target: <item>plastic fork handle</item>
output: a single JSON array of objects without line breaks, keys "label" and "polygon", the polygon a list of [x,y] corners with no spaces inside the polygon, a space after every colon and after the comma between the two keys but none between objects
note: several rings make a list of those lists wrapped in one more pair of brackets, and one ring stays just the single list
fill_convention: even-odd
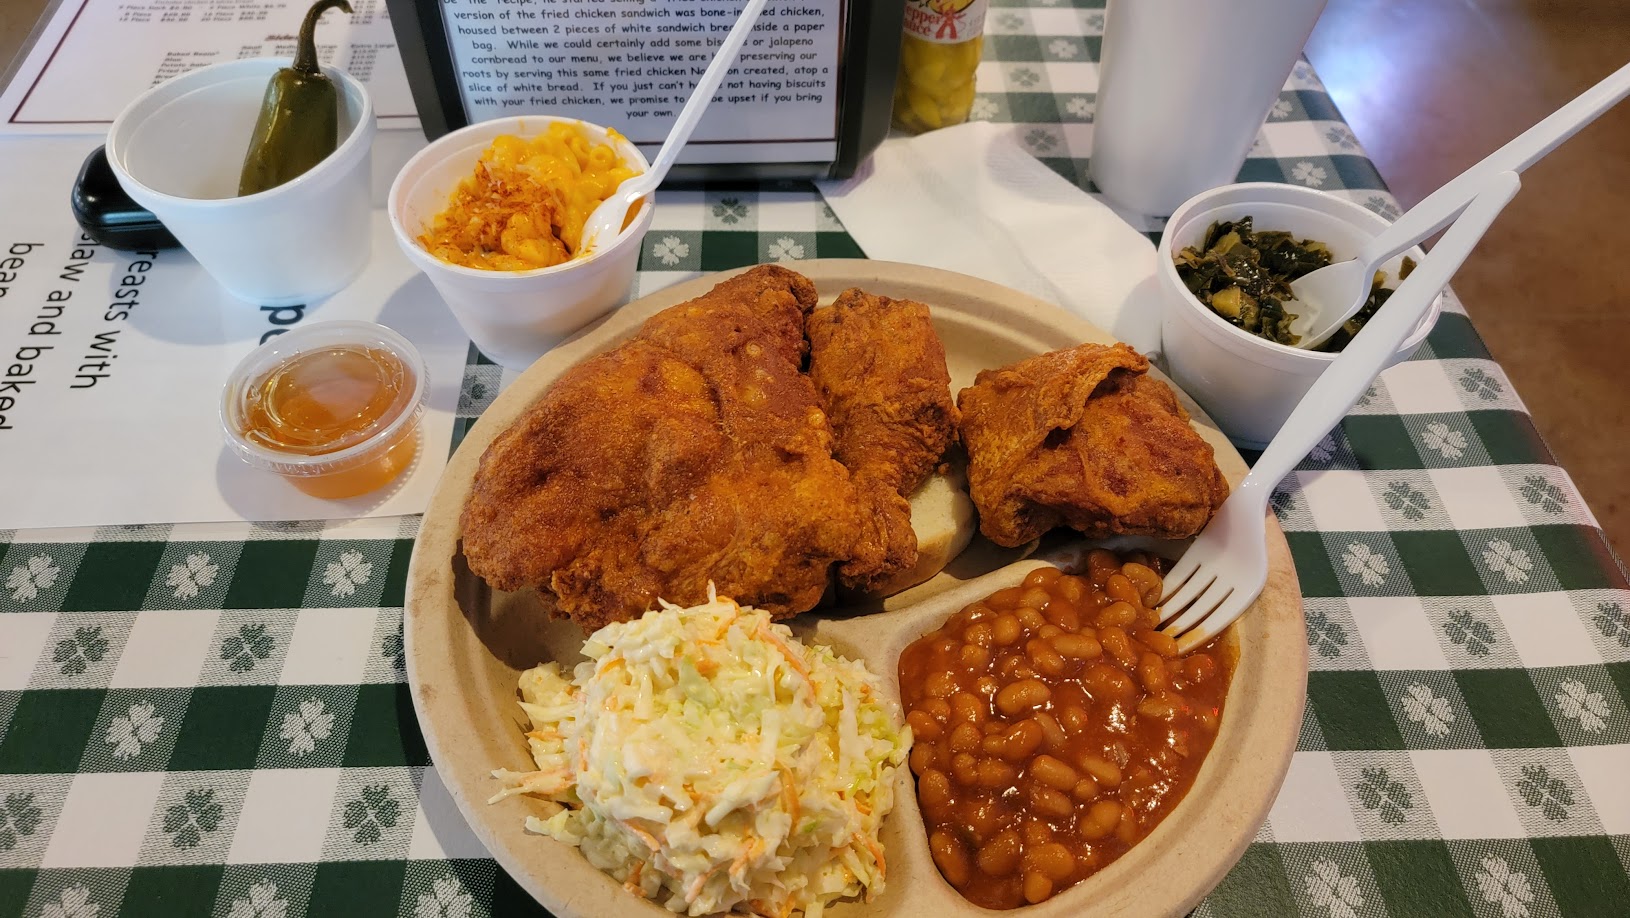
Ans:
[{"label": "plastic fork handle", "polygon": [[1393,228],[1372,240],[1360,253],[1358,260],[1372,269],[1441,229],[1454,219],[1484,187],[1491,177],[1501,172],[1522,172],[1630,94],[1630,63],[1618,70],[1432,193],[1394,223]]},{"label": "plastic fork handle", "polygon": [[[1480,186],[1488,181],[1488,173],[1473,176],[1479,167],[1474,168],[1446,184],[1398,218],[1388,228],[1365,244],[1354,260],[1364,269],[1362,291],[1368,292],[1371,276],[1381,265],[1445,227],[1464,211],[1478,190],[1469,186],[1474,183]],[[1361,296],[1352,311],[1341,318],[1344,323],[1364,305],[1365,297]],[[1328,335],[1300,346],[1316,348]],[[1338,321],[1330,329],[1331,334],[1342,326]],[[1463,185],[1459,183],[1469,176],[1475,181]]]},{"label": "plastic fork handle", "polygon": [[1259,490],[1263,498],[1340,420],[1356,402],[1425,313],[1436,295],[1443,289],[1488,228],[1521,185],[1516,172],[1505,171],[1486,179],[1483,187],[1446,234],[1308,390],[1242,483],[1240,491]]},{"label": "plastic fork handle", "polygon": [[768,0],[748,0],[731,30],[715,53],[714,58],[696,85],[670,131],[658,155],[645,176],[646,182],[652,190],[663,180],[700,121],[714,94],[732,65]]}]

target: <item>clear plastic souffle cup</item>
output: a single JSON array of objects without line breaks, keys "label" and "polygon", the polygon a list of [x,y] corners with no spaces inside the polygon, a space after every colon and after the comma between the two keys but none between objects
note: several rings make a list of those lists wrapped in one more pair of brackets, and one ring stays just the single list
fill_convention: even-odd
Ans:
[{"label": "clear plastic souffle cup", "polygon": [[219,414],[227,449],[253,467],[280,475],[299,490],[323,499],[344,499],[374,492],[396,483],[414,463],[421,447],[420,429],[428,387],[427,369],[416,347],[395,330],[369,322],[342,320],[303,325],[267,341],[245,356],[229,375],[222,392]]}]

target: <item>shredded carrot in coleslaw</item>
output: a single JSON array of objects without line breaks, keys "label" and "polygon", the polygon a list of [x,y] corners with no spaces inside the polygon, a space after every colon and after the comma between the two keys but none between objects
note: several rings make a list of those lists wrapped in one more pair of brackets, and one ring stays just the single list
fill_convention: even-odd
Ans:
[{"label": "shredded carrot in coleslaw", "polygon": [[[520,680],[524,708],[532,719],[532,748],[540,772],[494,772],[508,787],[498,795],[539,792],[565,807],[548,820],[528,820],[529,828],[580,848],[590,862],[669,910],[696,916],[747,909],[766,916],[819,915],[835,898],[876,895],[885,885],[885,860],[878,829],[893,804],[894,778],[909,749],[910,733],[865,668],[822,647],[806,646],[762,611],[710,596],[710,602],[687,609],[666,604],[633,622],[609,625],[589,637],[584,649],[588,659],[569,677],[553,662],[526,672]],[[561,764],[576,763],[571,781],[558,781]]]}]

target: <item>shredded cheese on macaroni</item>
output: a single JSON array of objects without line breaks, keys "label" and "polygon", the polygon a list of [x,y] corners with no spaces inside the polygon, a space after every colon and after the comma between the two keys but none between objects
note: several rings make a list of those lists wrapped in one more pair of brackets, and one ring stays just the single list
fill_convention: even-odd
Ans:
[{"label": "shredded cheese on macaroni", "polygon": [[[473,174],[464,178],[450,198],[447,208],[435,217],[430,228],[419,237],[419,243],[439,259],[455,265],[495,271],[523,271],[560,265],[578,254],[586,218],[626,179],[638,174],[618,154],[610,143],[593,143],[574,122],[552,122],[545,132],[528,138],[505,134],[496,138],[480,158]],[[614,140],[621,139],[614,131],[607,131]]]}]

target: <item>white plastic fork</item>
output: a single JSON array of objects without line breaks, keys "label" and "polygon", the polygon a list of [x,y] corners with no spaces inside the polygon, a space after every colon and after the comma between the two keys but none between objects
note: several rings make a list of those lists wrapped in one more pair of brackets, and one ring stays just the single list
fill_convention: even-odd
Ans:
[{"label": "white plastic fork", "polygon": [[1516,172],[1506,171],[1490,176],[1470,204],[1433,249],[1310,388],[1237,489],[1164,578],[1160,610],[1164,633],[1176,639],[1183,653],[1221,633],[1253,603],[1266,583],[1268,569],[1265,522],[1271,490],[1340,420],[1362,395],[1520,186]]}]

